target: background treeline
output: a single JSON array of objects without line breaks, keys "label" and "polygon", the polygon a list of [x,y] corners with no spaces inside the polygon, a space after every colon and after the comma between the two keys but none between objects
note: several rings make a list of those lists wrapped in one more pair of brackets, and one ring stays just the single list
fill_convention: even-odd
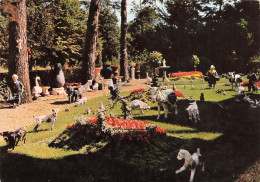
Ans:
[{"label": "background treeline", "polygon": [[[134,13],[135,17],[128,25],[128,56],[129,62],[141,62],[143,66],[147,65],[150,52],[155,51],[161,52],[173,71],[183,71],[194,70],[194,65],[192,59],[192,55],[197,55],[200,59],[200,64],[197,69],[205,72],[211,64],[214,64],[219,72],[235,71],[242,72],[248,71],[248,64],[250,59],[259,53],[260,23],[259,6],[259,1],[238,1],[232,0],[206,1],[177,0],[157,1],[142,0],[133,2],[133,7],[130,13]],[[68,0],[27,0],[27,26],[28,46],[32,54],[30,61],[29,59],[30,70],[34,66],[52,66],[53,63],[60,62],[69,66],[80,66],[82,61],[83,48],[87,26],[88,12],[90,1]],[[120,10],[120,1],[103,0],[101,6],[98,35],[98,44],[97,48],[101,55],[102,62],[110,64],[119,64],[119,44],[120,36],[119,19],[115,13]],[[3,67],[7,65],[8,55],[8,15],[0,12],[0,63]],[[128,6],[132,1],[128,0]]]}]

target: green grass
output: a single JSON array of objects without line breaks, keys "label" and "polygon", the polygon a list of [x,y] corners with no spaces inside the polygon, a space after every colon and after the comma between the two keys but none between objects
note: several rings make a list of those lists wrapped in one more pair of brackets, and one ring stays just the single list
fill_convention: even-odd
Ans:
[{"label": "green grass", "polygon": [[[235,100],[236,91],[231,91],[229,87],[218,84],[216,89],[208,89],[200,87],[200,82],[193,84],[196,89],[192,90],[189,85],[185,90],[181,85],[177,85],[177,90],[189,96],[193,96],[193,100],[199,100],[200,94],[204,93],[206,102],[202,103],[198,102],[198,106],[200,110],[201,121],[196,124],[189,121],[186,110],[185,110],[191,101],[186,99],[181,99],[178,101],[179,115],[175,116],[171,113],[168,119],[164,119],[162,114],[161,119],[157,121],[157,108],[155,103],[150,103],[151,108],[148,112],[144,110],[144,115],[140,115],[138,110],[134,111],[134,118],[148,121],[153,123],[162,128],[166,128],[168,135],[152,139],[151,144],[143,144],[131,142],[119,141],[117,142],[99,141],[99,147],[93,147],[89,153],[85,153],[88,145],[84,146],[78,151],[68,150],[61,148],[52,148],[47,145],[62,132],[63,132],[68,124],[74,123],[74,116],[83,115],[85,106],[75,107],[70,108],[70,112],[60,111],[55,126],[55,131],[50,131],[50,123],[43,123],[39,128],[40,131],[36,133],[32,132],[28,132],[26,144],[19,143],[14,151],[7,153],[1,152],[0,160],[2,173],[0,177],[2,181],[109,181],[187,181],[189,178],[189,171],[179,175],[175,175],[174,171],[182,166],[182,162],[177,161],[176,156],[179,149],[183,148],[188,150],[192,153],[199,147],[206,165],[206,173],[198,172],[195,176],[195,181],[207,181],[211,182],[224,181],[233,181],[250,165],[259,158],[257,140],[259,137],[259,110],[252,110],[247,103],[236,103]],[[87,106],[95,110],[98,108],[97,102],[102,100],[104,104],[108,104],[108,99],[104,96],[88,100]],[[119,103],[114,109],[108,112],[121,116],[121,106]],[[224,106],[232,106],[231,110],[226,111],[217,106],[216,102]],[[217,89],[226,89],[227,95],[219,94],[215,93]],[[259,99],[260,94],[254,94],[250,97]],[[166,172],[160,172],[159,168],[167,168]],[[28,131],[32,130],[34,125],[28,127]],[[126,95],[130,92],[123,92],[122,95]],[[5,144],[1,141],[0,146]]]}]

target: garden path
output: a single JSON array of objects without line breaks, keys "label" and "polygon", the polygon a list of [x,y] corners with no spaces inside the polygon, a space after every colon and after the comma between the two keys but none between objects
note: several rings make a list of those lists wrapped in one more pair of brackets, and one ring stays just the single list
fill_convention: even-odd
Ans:
[{"label": "garden path", "polygon": [[[47,97],[41,97],[40,100],[33,101],[32,103],[24,104],[14,109],[12,108],[4,108],[0,109],[0,131],[11,131],[17,129],[21,127],[28,126],[35,123],[35,118],[33,118],[33,115],[38,116],[51,114],[51,110],[54,108],[58,108],[61,110],[59,111],[64,111],[66,108],[71,107],[75,105],[75,103],[68,104],[67,100],[68,100],[66,96],[61,95],[59,99],[57,95],[51,95]],[[128,83],[125,84],[121,89],[121,91],[128,91],[140,88],[146,88],[146,79],[142,79],[138,80],[133,80]],[[105,94],[109,94],[109,90],[106,88],[105,90],[101,90],[96,92],[84,92],[83,94],[83,98],[85,95],[89,99],[96,97],[101,96]],[[0,140],[2,140],[1,136]]]}]

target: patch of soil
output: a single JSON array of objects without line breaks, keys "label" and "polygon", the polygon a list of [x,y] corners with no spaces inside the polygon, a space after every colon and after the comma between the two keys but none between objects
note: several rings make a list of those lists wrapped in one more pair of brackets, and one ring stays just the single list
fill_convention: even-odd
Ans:
[{"label": "patch of soil", "polygon": [[[11,131],[17,129],[21,127],[26,127],[30,125],[35,123],[33,116],[38,116],[51,114],[51,110],[54,108],[59,108],[61,112],[67,108],[75,105],[75,103],[68,104],[68,99],[64,96],[60,96],[60,98],[56,95],[51,95],[46,97],[40,97],[40,100],[36,100],[31,103],[23,104],[18,107],[14,109],[8,105],[0,103],[0,131]],[[146,88],[145,79],[138,80],[132,80],[128,83],[121,87],[121,91],[127,91],[136,89],[141,88]],[[84,92],[83,97],[87,96],[88,100],[89,99],[101,96],[105,94],[109,94],[109,90],[107,88],[104,90],[100,90],[96,92]],[[1,136],[0,140],[4,140]],[[1,107],[2,104],[5,107]]]}]

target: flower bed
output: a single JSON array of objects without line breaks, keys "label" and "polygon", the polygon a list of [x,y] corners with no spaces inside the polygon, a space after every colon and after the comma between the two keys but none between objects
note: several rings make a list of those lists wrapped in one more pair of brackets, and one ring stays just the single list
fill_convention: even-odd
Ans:
[{"label": "flower bed", "polygon": [[71,125],[67,125],[67,130],[79,132],[83,133],[85,135],[89,135],[91,138],[100,137],[111,140],[117,139],[122,140],[134,141],[139,142],[144,142],[149,144],[150,142],[151,137],[153,137],[167,134],[166,130],[158,127],[156,125],[149,123],[145,121],[144,122],[140,120],[134,120],[119,118],[111,117],[107,117],[104,121],[100,130],[98,127],[98,118],[96,117],[86,118],[86,123],[83,125],[78,123]]},{"label": "flower bed", "polygon": [[[248,80],[244,82],[240,85],[243,86],[248,86],[249,82],[249,80]],[[259,81],[257,82],[256,83],[257,87],[260,87],[260,81]]]},{"label": "flower bed", "polygon": [[145,95],[147,94],[147,93],[144,88],[139,88],[141,89],[136,89],[130,92],[131,101],[132,100],[133,100],[137,99],[142,101],[146,103],[148,103],[148,101]]},{"label": "flower bed", "polygon": [[188,72],[183,72],[171,73],[170,75],[170,79],[177,80],[181,79],[182,80],[191,79],[195,80],[196,79],[204,78],[203,74],[201,73],[203,72],[195,71],[192,71]]},{"label": "flower bed", "polygon": [[174,90],[172,91],[179,97],[185,98],[184,94],[181,93],[181,92]]},{"label": "flower bed", "polygon": [[144,92],[146,90],[143,88],[139,88],[141,89],[136,89],[130,92],[130,94],[136,94]]}]

